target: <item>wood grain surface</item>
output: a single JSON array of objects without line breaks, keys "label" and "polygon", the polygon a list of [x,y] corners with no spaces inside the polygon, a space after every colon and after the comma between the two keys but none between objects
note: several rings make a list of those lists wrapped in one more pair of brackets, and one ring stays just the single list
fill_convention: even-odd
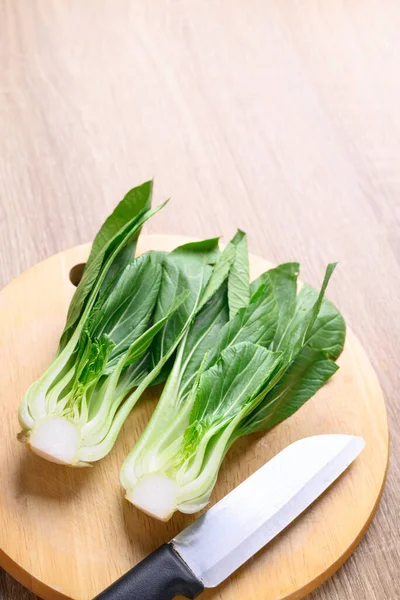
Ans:
[{"label": "wood grain surface", "polygon": [[[400,7],[397,0],[301,0],[164,0],[142,1],[62,0],[2,0],[0,7],[0,286],[50,254],[91,239],[103,218],[128,188],[154,175],[157,199],[172,196],[172,205],[149,223],[146,231],[202,236],[220,234],[228,237],[238,225],[249,233],[251,251],[274,262],[297,259],[303,264],[302,277],[316,285],[324,265],[331,259],[341,263],[330,292],[370,355],[386,394],[392,436],[391,463],[386,491],[376,517],[360,547],[337,575],[311,595],[312,600],[394,600],[398,599],[400,462],[399,367],[400,322],[398,316],[400,292]],[[0,578],[0,600],[30,600],[34,597],[4,574]]]}]

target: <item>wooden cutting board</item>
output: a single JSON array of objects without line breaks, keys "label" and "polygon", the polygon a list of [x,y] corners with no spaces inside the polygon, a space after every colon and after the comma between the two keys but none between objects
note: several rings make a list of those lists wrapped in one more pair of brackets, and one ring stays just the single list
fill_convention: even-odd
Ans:
[{"label": "wooden cutting board", "polygon": [[[193,520],[194,516],[176,514],[169,523],[158,522],[140,512],[124,500],[118,477],[120,465],[147,422],[157,398],[158,389],[148,391],[135,408],[126,423],[112,452],[92,468],[74,469],[49,463],[29,452],[15,437],[18,432],[17,407],[26,389],[44,370],[55,352],[74,287],[70,280],[76,278],[79,266],[88,256],[89,244],[55,255],[21,275],[0,293],[0,400],[1,422],[0,465],[0,564],[26,587],[47,600],[73,599],[89,600],[158,546],[170,539]],[[363,349],[353,333],[349,330],[345,349],[339,360],[341,368],[329,383],[295,415],[268,433],[249,436],[239,441],[227,455],[212,497],[212,504],[217,501],[287,445],[302,437],[325,433],[343,433],[361,435],[366,441],[366,449],[348,470],[306,513],[216,590],[208,590],[203,597],[210,600],[277,600],[302,598],[336,571],[360,542],[375,512],[383,489],[388,462],[388,428],[384,401],[377,377]],[[188,239],[169,236],[142,236],[139,246],[140,252],[153,248],[170,250]],[[252,277],[256,276],[270,266],[265,260],[251,256]]]}]

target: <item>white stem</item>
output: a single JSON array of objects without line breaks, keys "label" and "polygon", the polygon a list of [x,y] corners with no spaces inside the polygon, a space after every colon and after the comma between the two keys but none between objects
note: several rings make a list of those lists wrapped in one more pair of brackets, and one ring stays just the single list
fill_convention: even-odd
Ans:
[{"label": "white stem", "polygon": [[53,361],[42,376],[34,383],[30,387],[27,391],[23,399],[22,403],[27,402],[29,411],[33,419],[36,420],[43,418],[48,414],[47,395],[49,388],[55,379],[62,371],[66,365],[78,341],[83,325],[82,318],[67,345],[57,357]]},{"label": "white stem", "polygon": [[169,520],[177,508],[177,504],[179,489],[177,483],[166,475],[161,473],[152,473],[140,479],[133,489],[127,490],[126,497],[129,501],[147,514],[160,520],[165,521]]},{"label": "white stem", "polygon": [[50,417],[36,423],[27,441],[28,445],[33,452],[52,462],[69,465],[80,466],[78,457],[81,441],[81,436],[80,432],[74,423],[62,417]]},{"label": "white stem", "polygon": [[[187,334],[186,332],[177,352],[173,367],[169,375],[160,398],[153,413],[144,430],[135,445],[125,459],[121,468],[120,475],[120,479],[121,483],[126,490],[130,488],[132,480],[142,476],[143,470],[141,466],[140,456],[142,451],[145,457],[148,446],[149,448],[153,441],[157,441],[163,434],[176,415],[176,406],[175,406],[181,373],[180,372],[180,367]],[[141,383],[137,389],[126,399],[125,404],[130,403],[133,397],[136,402],[144,390],[156,375],[151,375],[157,370],[159,373],[161,369],[156,367]],[[177,346],[176,342],[158,365],[165,364],[167,358],[172,354],[171,350]]]}]

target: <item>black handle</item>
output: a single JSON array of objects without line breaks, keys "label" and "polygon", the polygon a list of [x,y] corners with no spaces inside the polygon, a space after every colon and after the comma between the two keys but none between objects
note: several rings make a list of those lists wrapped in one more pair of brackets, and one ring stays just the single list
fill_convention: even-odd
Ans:
[{"label": "black handle", "polygon": [[203,584],[199,581],[170,544],[164,544],[129,571],[109,587],[98,595],[94,600],[170,600],[179,594],[191,599],[196,598],[204,589]]}]

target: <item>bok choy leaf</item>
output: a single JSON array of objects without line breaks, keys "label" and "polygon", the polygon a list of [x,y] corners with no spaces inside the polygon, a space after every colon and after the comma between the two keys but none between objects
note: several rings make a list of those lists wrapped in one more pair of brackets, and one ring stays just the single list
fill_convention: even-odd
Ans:
[{"label": "bok choy leaf", "polygon": [[[207,504],[217,479],[220,466],[229,448],[240,436],[272,427],[293,414],[334,374],[338,367],[335,362],[344,345],[345,324],[337,308],[323,297],[335,265],[328,265],[320,292],[306,285],[297,291],[298,263],[286,263],[268,271],[249,285],[245,236],[241,233],[241,239],[235,238],[220,257],[207,287],[206,302],[201,307],[178,348],[174,364],[158,404],[146,428],[122,466],[121,479],[128,500],[152,516],[166,521],[177,510],[187,513],[197,512]],[[215,285],[210,287],[214,276]]]},{"label": "bok choy leaf", "polygon": [[[127,416],[145,389],[154,382],[171,356],[189,324],[196,307],[195,298],[200,296],[207,283],[218,254],[218,240],[214,239],[179,248],[172,252],[150,252],[133,259],[133,254],[142,224],[161,207],[150,210],[152,186],[149,182],[129,192],[101,228],[94,241],[82,278],[72,299],[56,356],[44,373],[28,390],[20,405],[19,418],[22,429],[19,439],[27,443],[32,450],[51,461],[78,466],[84,466],[103,457],[110,451]],[[166,340],[157,355],[149,351],[150,345],[161,337]],[[179,268],[179,260],[185,264],[185,271]]]}]

